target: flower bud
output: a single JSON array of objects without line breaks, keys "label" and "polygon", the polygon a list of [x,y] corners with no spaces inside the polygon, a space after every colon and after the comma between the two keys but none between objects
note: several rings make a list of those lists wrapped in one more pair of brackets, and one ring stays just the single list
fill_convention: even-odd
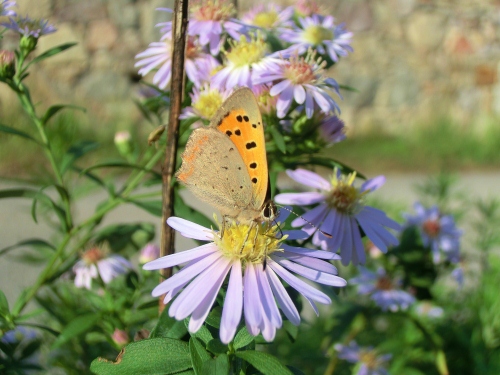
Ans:
[{"label": "flower bud", "polygon": [[150,243],[149,243],[142,249],[140,253],[139,260],[140,264],[144,264],[157,259],[160,255],[160,249],[157,245]]},{"label": "flower bud", "polygon": [[120,131],[115,134],[114,141],[116,147],[121,156],[126,157],[130,156],[133,150],[133,146],[131,140],[131,135],[129,131]]},{"label": "flower bud", "polygon": [[116,328],[114,332],[112,335],[113,342],[119,346],[120,347],[122,347],[126,345],[129,341],[129,336],[127,332],[123,330],[117,329]]},{"label": "flower bud", "polygon": [[15,56],[14,52],[5,50],[0,50],[0,77],[5,78],[11,78],[14,76],[15,72]]},{"label": "flower bud", "polygon": [[21,37],[19,44],[21,52],[23,56],[27,56],[35,49],[37,44],[38,38],[32,35],[26,35]]}]

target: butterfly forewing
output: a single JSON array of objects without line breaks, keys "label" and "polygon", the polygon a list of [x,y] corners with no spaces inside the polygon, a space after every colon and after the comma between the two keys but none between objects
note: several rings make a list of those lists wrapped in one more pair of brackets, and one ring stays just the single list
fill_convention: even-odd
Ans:
[{"label": "butterfly forewing", "polygon": [[251,208],[255,210],[260,211],[265,201],[266,195],[268,188],[268,169],[265,146],[264,130],[259,107],[254,95],[250,89],[245,87],[236,90],[220,108],[210,123],[210,127],[216,128],[222,133],[226,135],[235,145],[242,159],[251,182],[252,196]]},{"label": "butterfly forewing", "polygon": [[251,204],[252,194],[250,178],[246,170],[245,165],[234,144],[227,136],[212,128],[198,128],[191,134],[182,157],[182,166],[175,176],[184,184],[200,199],[216,207],[224,216],[237,217],[243,209]]}]

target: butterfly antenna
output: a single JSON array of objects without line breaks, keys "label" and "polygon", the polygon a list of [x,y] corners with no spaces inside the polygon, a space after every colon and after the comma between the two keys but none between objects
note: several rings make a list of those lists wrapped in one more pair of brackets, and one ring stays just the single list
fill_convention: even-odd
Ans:
[{"label": "butterfly antenna", "polygon": [[286,210],[297,217],[300,218],[310,225],[315,228],[322,234],[326,237],[328,238],[332,238],[333,236],[330,234],[322,230],[311,222],[287,207],[280,205],[275,205],[281,208]]}]

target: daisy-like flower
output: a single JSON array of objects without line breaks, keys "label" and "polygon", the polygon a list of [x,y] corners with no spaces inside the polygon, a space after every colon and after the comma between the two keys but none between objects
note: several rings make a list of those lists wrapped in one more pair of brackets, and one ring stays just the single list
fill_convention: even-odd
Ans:
[{"label": "daisy-like flower", "polygon": [[[298,169],[294,171],[288,170],[287,174],[294,180],[304,185],[320,190],[314,192],[292,193],[278,194],[275,198],[276,202],[282,204],[303,205],[320,204],[311,210],[292,222],[293,227],[305,226],[301,229],[313,235],[313,243],[325,250],[336,251],[340,248],[342,263],[346,266],[351,260],[355,265],[364,263],[366,258],[358,224],[368,238],[383,252],[387,252],[388,246],[395,245],[399,242],[385,227],[400,231],[400,225],[386,216],[385,212],[366,205],[364,201],[366,194],[379,188],[386,181],[382,175],[366,181],[358,189],[354,185],[356,173],[342,176],[335,167],[332,179],[328,181],[316,173],[302,169]],[[329,234],[331,238],[325,236],[318,229]]]},{"label": "daisy-like flower", "polygon": [[420,233],[422,240],[424,246],[431,249],[434,263],[439,263],[441,259],[441,251],[445,254],[446,260],[452,263],[458,263],[460,259],[459,255],[460,239],[462,231],[457,228],[452,215],[442,215],[437,206],[434,206],[428,209],[418,202],[414,204],[416,215],[405,214],[404,216],[407,221],[405,226],[416,226]]},{"label": "daisy-like flower", "polygon": [[260,32],[256,32],[248,38],[242,35],[238,41],[232,40],[229,41],[230,49],[224,52],[225,62],[224,67],[213,76],[212,83],[222,89],[233,88],[236,86],[245,86],[252,88],[255,83],[256,79],[266,72],[278,69],[278,65],[279,59],[268,54],[268,46]]},{"label": "daisy-like flower", "polygon": [[333,16],[322,16],[314,13],[311,17],[299,18],[300,28],[296,28],[288,30],[283,30],[282,39],[292,44],[290,51],[296,51],[299,55],[305,53],[310,48],[317,50],[320,55],[324,56],[328,55],[332,61],[337,62],[340,57],[347,56],[349,52],[353,51],[351,46],[353,33],[346,30],[343,24],[335,26]]},{"label": "daisy-like flower", "polygon": [[9,18],[9,22],[4,23],[0,24],[7,28],[15,31],[25,37],[32,37],[36,39],[40,38],[41,36],[56,32],[57,30],[53,25],[49,24],[49,20],[37,19],[32,19],[28,17],[19,17],[15,18]]},{"label": "daisy-like flower", "polygon": [[85,288],[90,290],[91,288],[92,279],[97,279],[99,276],[106,285],[121,274],[127,273],[132,267],[131,263],[121,256],[114,254],[107,256],[108,251],[105,248],[93,247],[81,254],[81,259],[74,265],[73,270],[75,274],[75,285],[79,288],[85,287]]},{"label": "daisy-like flower", "polygon": [[291,27],[293,24],[292,18],[294,13],[293,7],[287,7],[283,9],[278,5],[270,3],[260,4],[255,6],[241,17],[241,21],[246,24],[256,26],[267,30],[285,27]]},{"label": "daisy-like flower", "polygon": [[380,355],[373,347],[359,347],[355,341],[351,341],[349,345],[335,344],[334,348],[338,351],[338,357],[351,363],[360,365],[355,375],[390,375],[385,368],[388,361],[392,358],[391,354]]},{"label": "daisy-like flower", "polygon": [[415,297],[404,290],[400,289],[400,281],[398,280],[392,279],[388,276],[383,268],[378,268],[377,273],[372,272],[364,267],[359,267],[360,274],[356,277],[349,280],[350,283],[358,286],[358,293],[364,295],[370,295],[372,300],[384,311],[389,310],[393,312],[400,310],[405,310],[415,302]]},{"label": "daisy-like flower", "polygon": [[185,119],[195,117],[199,117],[200,119],[210,121],[222,104],[229,96],[233,89],[225,90],[220,90],[213,85],[209,84],[205,84],[198,88],[194,87],[190,95],[191,99],[191,106],[184,108],[180,118]]},{"label": "daisy-like flower", "polygon": [[[153,78],[153,84],[157,85],[160,89],[165,89],[170,82],[172,71],[172,46],[171,33],[165,35],[160,42],[152,42],[145,51],[134,56],[140,60],[136,62],[135,67],[141,67],[138,74],[145,76],[154,69],[159,68]],[[206,63],[213,67],[219,65],[216,59],[212,56],[204,52],[194,37],[189,37],[187,43],[185,55],[185,67],[187,77],[198,87],[206,77],[200,77],[200,72],[205,72]]]},{"label": "daisy-like flower", "polygon": [[341,119],[334,115],[332,116],[324,116],[318,129],[319,131],[320,139],[326,142],[327,146],[330,146],[336,143],[340,142],[346,138],[345,133],[345,128],[344,123]]},{"label": "daisy-like flower", "polygon": [[277,113],[279,118],[285,117],[294,101],[300,105],[305,104],[305,109],[307,118],[311,118],[315,111],[317,105],[323,113],[328,114],[334,112],[340,112],[340,108],[333,99],[328,91],[333,91],[341,98],[337,82],[332,78],[324,76],[324,67],[326,63],[320,59],[315,59],[315,53],[310,51],[306,57],[300,57],[293,55],[286,59],[282,57],[278,63],[273,65],[269,71],[265,72],[254,80],[254,84],[274,84],[270,91],[271,96],[277,96]]},{"label": "daisy-like flower", "polygon": [[16,2],[14,1],[4,0],[0,0],[0,16],[15,17],[17,16],[16,12],[10,8],[17,6]]},{"label": "daisy-like flower", "polygon": [[[167,256],[146,264],[143,269],[151,270],[167,268],[185,264],[181,270],[155,288],[151,294],[157,297],[165,294],[164,303],[172,301],[168,314],[178,320],[191,316],[188,327],[190,332],[196,332],[205,320],[227,275],[229,274],[228,287],[223,307],[220,331],[220,338],[223,343],[229,343],[233,338],[240,322],[243,310],[247,330],[255,336],[261,332],[265,340],[270,341],[274,339],[276,329],[281,327],[282,321],[278,306],[286,317],[295,325],[300,324],[300,315],[279,278],[303,295],[311,304],[314,310],[318,313],[315,302],[326,304],[331,302],[329,297],[292,274],[293,272],[307,279],[326,285],[341,287],[346,285],[345,280],[337,276],[337,269],[325,260],[339,259],[336,255],[328,252],[289,246],[282,242],[287,236],[280,238],[278,226],[233,223],[226,223],[222,238],[214,231],[177,217],[171,217],[166,222],[185,237],[210,242],[196,248]],[[289,239],[304,238],[302,231],[294,231],[288,234]],[[277,221],[283,221],[283,215]]]}]

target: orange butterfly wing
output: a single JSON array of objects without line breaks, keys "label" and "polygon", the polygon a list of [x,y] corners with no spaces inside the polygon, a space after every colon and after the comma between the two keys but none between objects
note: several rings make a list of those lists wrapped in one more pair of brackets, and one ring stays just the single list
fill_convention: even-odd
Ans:
[{"label": "orange butterfly wing", "polygon": [[252,183],[253,201],[253,208],[257,210],[261,209],[266,199],[269,178],[265,144],[264,129],[261,115],[257,101],[252,91],[245,86],[234,91],[217,112],[209,125],[216,128],[221,132],[227,135],[235,145],[245,164]]}]

